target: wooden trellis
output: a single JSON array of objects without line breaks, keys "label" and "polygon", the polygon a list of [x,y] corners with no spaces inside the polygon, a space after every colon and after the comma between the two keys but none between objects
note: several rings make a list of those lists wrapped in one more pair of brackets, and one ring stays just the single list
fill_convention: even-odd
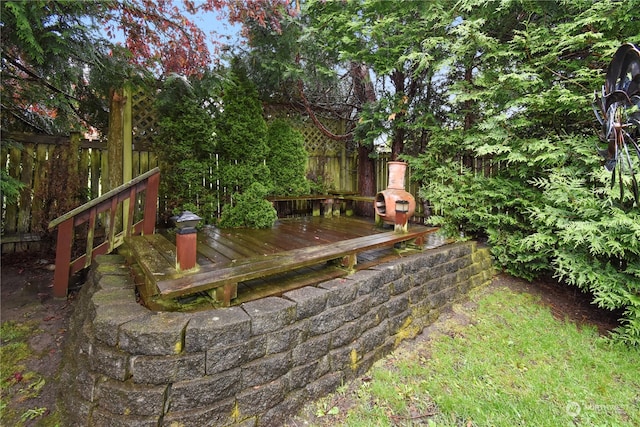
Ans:
[{"label": "wooden trellis", "polygon": [[[264,106],[265,117],[268,121],[277,118],[285,118],[290,119],[291,123],[295,129],[302,133],[305,141],[305,148],[310,156],[333,156],[340,155],[345,148],[345,142],[332,140],[325,135],[314,125],[309,117],[292,108],[280,106],[268,106]],[[132,89],[132,122],[133,142],[136,149],[150,149],[157,135],[158,125],[158,118],[155,114],[154,103],[154,98],[142,89]],[[328,130],[335,134],[341,134],[345,132],[345,125],[343,121],[330,118],[322,117],[321,121]]]},{"label": "wooden trellis", "polygon": [[[340,155],[345,148],[345,142],[333,140],[324,135],[313,123],[309,117],[295,109],[282,106],[270,106],[268,105],[264,107],[265,117],[268,121],[277,118],[288,118],[295,129],[302,133],[305,141],[305,148],[310,156],[335,156]],[[345,132],[345,125],[343,121],[330,118],[321,117],[320,120],[327,129],[335,134],[341,134]]]},{"label": "wooden trellis", "polygon": [[142,148],[149,149],[153,146],[154,141],[157,136],[158,126],[158,118],[155,113],[154,102],[156,100],[141,88],[131,90],[132,124],[133,145],[136,149],[141,150]]}]

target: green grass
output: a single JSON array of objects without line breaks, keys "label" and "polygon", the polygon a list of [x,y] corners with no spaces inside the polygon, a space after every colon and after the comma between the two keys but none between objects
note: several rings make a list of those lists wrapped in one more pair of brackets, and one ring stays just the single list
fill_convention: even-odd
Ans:
[{"label": "green grass", "polygon": [[430,341],[417,344],[412,351],[398,352],[376,363],[365,380],[356,381],[348,390],[343,390],[315,404],[329,408],[336,407],[342,409],[312,420],[319,425],[377,426],[414,425],[453,426],[629,426],[640,425],[640,353],[636,350],[613,345],[601,337],[594,328],[577,326],[569,321],[558,321],[530,295],[500,289],[479,296],[476,309],[465,314],[471,318],[471,324],[464,326],[449,325],[446,333]]},{"label": "green grass", "polygon": [[24,403],[32,399],[37,399],[46,382],[42,376],[28,369],[25,364],[27,359],[34,354],[28,343],[28,339],[38,331],[36,322],[25,322],[5,321],[0,326],[0,425],[7,425],[21,426],[35,420],[36,425],[58,425],[57,416],[42,417],[49,411],[45,407],[25,407]]}]

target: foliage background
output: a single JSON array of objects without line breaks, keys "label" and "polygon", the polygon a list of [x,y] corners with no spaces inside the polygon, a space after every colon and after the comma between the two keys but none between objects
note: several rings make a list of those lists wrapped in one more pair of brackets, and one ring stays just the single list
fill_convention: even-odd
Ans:
[{"label": "foliage background", "polygon": [[[449,78],[452,110],[458,114],[448,129],[434,129],[429,144],[421,154],[408,158],[422,183],[422,195],[430,200],[438,215],[430,220],[443,226],[452,235],[487,239],[497,263],[511,274],[530,279],[542,274],[551,274],[594,294],[594,302],[600,306],[624,311],[623,325],[617,332],[619,338],[634,346],[640,346],[640,209],[627,194],[622,200],[609,186],[610,179],[597,156],[598,132],[591,105],[594,91],[599,91],[604,82],[604,72],[616,49],[624,42],[640,43],[640,22],[627,20],[637,10],[638,2],[532,2],[482,3],[467,1],[459,3],[461,20],[450,30],[445,43],[454,54],[447,62],[447,70],[468,69],[470,78],[459,80]],[[466,165],[465,159],[490,158],[493,166],[489,173],[479,173]],[[471,55],[458,56],[457,52],[475,52]]]},{"label": "foliage background", "polygon": [[[308,156],[304,148],[304,137],[284,119],[277,119],[267,124],[255,84],[249,80],[241,63],[234,60],[229,68],[197,78],[187,78],[174,75],[165,80],[164,85],[157,98],[156,107],[160,122],[154,149],[158,156],[162,172],[161,191],[173,216],[186,209],[200,215],[206,224],[218,224],[223,227],[246,227],[263,228],[272,226],[277,218],[275,208],[265,199],[269,195],[293,195],[308,194],[310,186],[305,176]],[[222,210],[220,218],[215,215]]]}]

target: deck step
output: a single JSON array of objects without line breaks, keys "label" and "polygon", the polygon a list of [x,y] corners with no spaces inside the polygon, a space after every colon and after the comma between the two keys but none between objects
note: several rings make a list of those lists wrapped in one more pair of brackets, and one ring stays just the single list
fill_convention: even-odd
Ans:
[{"label": "deck step", "polygon": [[125,239],[130,252],[129,256],[133,262],[139,265],[142,269],[145,275],[154,278],[176,278],[181,275],[176,268],[176,247],[162,235],[158,234],[152,234],[148,235],[132,236]]}]

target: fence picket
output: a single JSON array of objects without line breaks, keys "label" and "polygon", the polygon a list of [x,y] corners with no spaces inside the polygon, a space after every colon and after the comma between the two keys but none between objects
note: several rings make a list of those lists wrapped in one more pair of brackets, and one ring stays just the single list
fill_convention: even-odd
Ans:
[{"label": "fence picket", "polygon": [[[36,233],[46,230],[46,223],[47,221],[45,209],[47,201],[48,189],[47,163],[48,159],[48,146],[44,144],[38,144],[36,148],[36,161],[34,174],[33,193],[33,199],[31,207],[31,216],[32,220],[31,227],[31,232]],[[39,250],[39,244],[33,244],[32,249]]]},{"label": "fence picket", "polygon": [[[28,233],[30,229],[33,179],[34,144],[25,144],[21,157],[21,168],[20,179],[25,185],[21,192],[18,209],[17,230],[18,234],[22,235]],[[22,252],[28,250],[28,243],[21,242],[16,244],[16,251]]]},{"label": "fence picket", "polygon": [[102,163],[101,156],[103,151],[93,148],[89,149],[90,161],[90,198],[92,199],[97,197],[100,195],[101,167]]}]

